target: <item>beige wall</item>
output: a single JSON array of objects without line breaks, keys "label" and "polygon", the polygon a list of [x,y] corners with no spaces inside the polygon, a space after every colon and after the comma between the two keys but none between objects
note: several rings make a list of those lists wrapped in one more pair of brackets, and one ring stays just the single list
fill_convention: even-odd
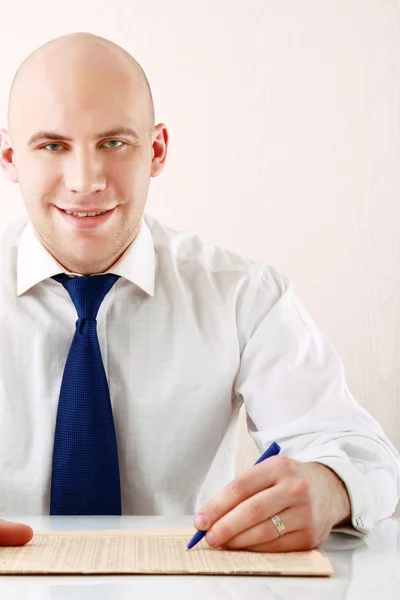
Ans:
[{"label": "beige wall", "polygon": [[[400,449],[400,116],[400,2],[396,0],[173,0],[125,0],[60,3],[27,0],[0,4],[0,118],[5,123],[6,91],[16,66],[30,50],[50,38],[73,30],[87,30],[112,38],[130,50],[142,63],[152,84],[158,119],[169,124],[171,137],[169,163],[164,174],[152,182],[148,211],[171,226],[197,231],[209,239],[249,257],[271,263],[292,278],[298,293],[344,360],[351,389],[360,402],[377,417],[392,440]],[[23,211],[17,189],[0,180],[0,218],[10,217]],[[240,468],[252,463],[254,449],[246,450],[240,459]]]}]

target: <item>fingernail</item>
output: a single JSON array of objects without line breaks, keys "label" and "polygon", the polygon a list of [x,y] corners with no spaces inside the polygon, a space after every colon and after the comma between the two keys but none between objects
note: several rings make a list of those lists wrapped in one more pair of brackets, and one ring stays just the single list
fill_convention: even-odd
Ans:
[{"label": "fingernail", "polygon": [[206,516],[202,513],[200,513],[200,514],[196,516],[194,524],[197,529],[204,530],[207,528],[208,524],[208,520]]},{"label": "fingernail", "polygon": [[212,532],[208,532],[210,533],[207,533],[206,538],[207,543],[211,546],[215,546],[216,544],[216,540],[214,535]]}]

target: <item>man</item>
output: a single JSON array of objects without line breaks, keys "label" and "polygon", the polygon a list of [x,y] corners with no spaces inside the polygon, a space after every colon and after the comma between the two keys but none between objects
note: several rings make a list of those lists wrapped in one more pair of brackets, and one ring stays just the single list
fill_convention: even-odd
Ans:
[{"label": "man", "polygon": [[[10,95],[8,131],[1,131],[0,160],[6,178],[18,184],[29,216],[3,228],[0,238],[1,259],[0,296],[0,514],[149,514],[196,514],[195,527],[208,531],[206,539],[211,546],[266,551],[285,551],[315,548],[338,524],[348,524],[364,534],[379,520],[392,514],[399,497],[400,464],[398,454],[375,421],[354,401],[346,386],[342,364],[294,294],[290,283],[275,271],[200,241],[197,236],[174,232],[144,214],[150,179],[162,171],[167,155],[168,131],[163,122],[155,126],[153,103],[147,80],[136,60],[112,42],[87,34],[74,34],[53,40],[33,53],[18,70]],[[261,453],[273,440],[281,445],[283,451],[234,478],[234,459],[238,410],[244,402],[250,431]],[[4,522],[0,524],[0,544],[24,544],[33,536],[29,527]]]}]

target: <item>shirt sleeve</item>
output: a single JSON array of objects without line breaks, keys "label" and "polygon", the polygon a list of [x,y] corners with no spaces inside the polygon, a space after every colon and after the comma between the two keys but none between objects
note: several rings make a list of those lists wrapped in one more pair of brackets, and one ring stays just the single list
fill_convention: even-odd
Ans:
[{"label": "shirt sleeve", "polygon": [[362,534],[367,533],[377,521],[393,514],[400,495],[400,456],[374,418],[351,395],[346,382],[343,364],[332,346],[316,326],[301,302],[296,296],[290,282],[271,268],[266,267],[259,273],[257,282],[249,285],[247,298],[243,305],[247,307],[246,313],[238,316],[238,331],[241,348],[240,368],[234,386],[234,392],[244,402],[249,432],[261,453],[273,440],[279,443],[285,455],[301,461],[316,461],[330,467],[344,482],[350,498],[353,527]]}]

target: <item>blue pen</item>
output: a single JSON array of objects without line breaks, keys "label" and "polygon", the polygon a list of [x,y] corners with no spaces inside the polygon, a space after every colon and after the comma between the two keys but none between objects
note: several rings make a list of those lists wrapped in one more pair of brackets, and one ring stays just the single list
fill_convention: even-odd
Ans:
[{"label": "blue pen", "polygon": [[[260,457],[256,462],[255,465],[259,464],[266,459],[273,456],[278,455],[281,449],[279,445],[274,441]],[[190,550],[192,548],[206,535],[207,531],[198,530],[189,542],[187,546],[187,550]]]}]

